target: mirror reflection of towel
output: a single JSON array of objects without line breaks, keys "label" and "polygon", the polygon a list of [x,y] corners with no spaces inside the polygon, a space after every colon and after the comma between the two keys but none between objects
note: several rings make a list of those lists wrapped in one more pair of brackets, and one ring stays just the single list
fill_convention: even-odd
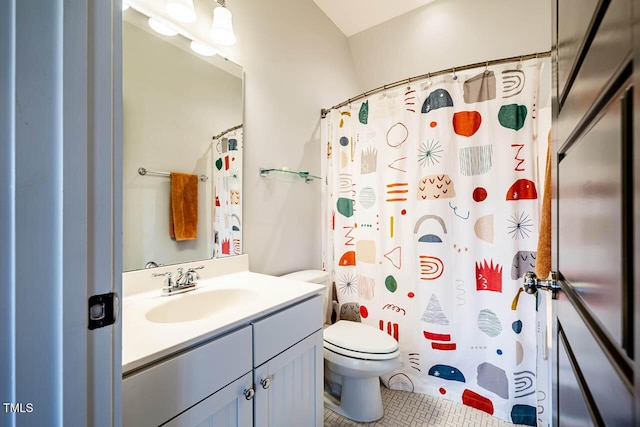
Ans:
[{"label": "mirror reflection of towel", "polygon": [[170,218],[170,237],[178,241],[189,240],[194,240],[197,236],[198,214],[198,176],[193,174],[188,174],[175,172],[171,172]]}]

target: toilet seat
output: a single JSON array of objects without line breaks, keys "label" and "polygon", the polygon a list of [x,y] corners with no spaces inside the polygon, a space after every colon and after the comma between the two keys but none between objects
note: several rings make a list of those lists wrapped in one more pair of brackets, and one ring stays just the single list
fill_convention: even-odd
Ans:
[{"label": "toilet seat", "polygon": [[397,341],[387,334],[371,326],[356,322],[341,320],[323,330],[324,349],[347,357],[365,360],[389,360],[396,357],[400,354]]}]

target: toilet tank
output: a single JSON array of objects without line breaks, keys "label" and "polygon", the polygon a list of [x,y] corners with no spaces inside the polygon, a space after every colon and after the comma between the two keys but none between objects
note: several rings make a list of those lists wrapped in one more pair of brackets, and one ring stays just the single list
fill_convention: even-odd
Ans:
[{"label": "toilet tank", "polygon": [[282,278],[317,284],[324,285],[325,289],[323,293],[323,304],[324,324],[331,324],[332,304],[330,303],[332,287],[330,281],[330,276],[328,272],[320,270],[305,270],[303,271],[298,271],[283,275]]}]

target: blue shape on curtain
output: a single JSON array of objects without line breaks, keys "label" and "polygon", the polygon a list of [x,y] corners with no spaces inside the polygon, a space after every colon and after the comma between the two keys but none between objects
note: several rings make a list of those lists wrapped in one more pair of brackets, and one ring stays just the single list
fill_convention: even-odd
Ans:
[{"label": "blue shape on curtain", "polygon": [[453,381],[466,382],[465,378],[461,371],[454,367],[448,365],[438,364],[430,367],[428,374],[432,376],[446,380]]},{"label": "blue shape on curtain", "polygon": [[434,234],[428,234],[421,237],[420,237],[418,241],[420,242],[431,243],[442,243],[442,239],[438,236]]},{"label": "blue shape on curtain", "polygon": [[421,113],[428,113],[433,110],[446,107],[452,107],[454,106],[452,97],[447,90],[443,89],[437,89],[429,94],[427,98],[424,102],[422,106]]},{"label": "blue shape on curtain", "polygon": [[532,426],[537,426],[537,421],[536,408],[528,405],[522,405],[514,405],[511,412],[511,419],[514,424],[520,424]]},{"label": "blue shape on curtain", "polygon": [[512,327],[513,331],[517,334],[520,334],[522,330],[523,324],[521,320],[517,320],[512,323]]}]

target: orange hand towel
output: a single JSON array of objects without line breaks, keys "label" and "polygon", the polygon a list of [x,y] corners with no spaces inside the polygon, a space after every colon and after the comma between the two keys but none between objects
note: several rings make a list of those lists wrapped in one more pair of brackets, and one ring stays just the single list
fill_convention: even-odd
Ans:
[{"label": "orange hand towel", "polygon": [[198,215],[198,175],[171,172],[170,218],[170,237],[178,241],[189,240],[193,240],[197,238]]},{"label": "orange hand towel", "polygon": [[539,236],[537,250],[537,256],[535,270],[536,275],[542,279],[548,277],[551,269],[551,179],[552,157],[551,133],[549,132],[548,141],[545,176]]}]

